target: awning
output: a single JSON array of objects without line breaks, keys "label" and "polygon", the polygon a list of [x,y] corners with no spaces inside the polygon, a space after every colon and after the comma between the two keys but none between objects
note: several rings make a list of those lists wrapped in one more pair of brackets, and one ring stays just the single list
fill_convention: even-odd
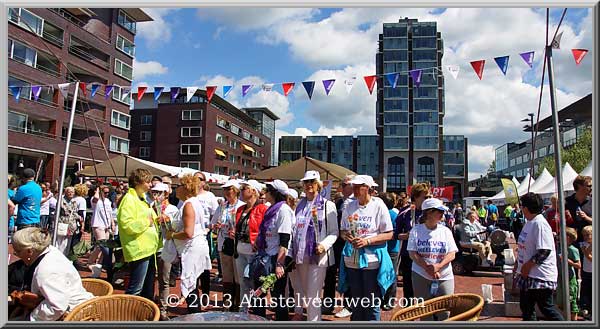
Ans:
[{"label": "awning", "polygon": [[254,153],[256,151],[251,147],[247,145],[243,144],[242,144],[242,147],[247,151]]},{"label": "awning", "polygon": [[223,157],[226,157],[226,154],[222,151],[218,149],[214,149],[216,154]]}]

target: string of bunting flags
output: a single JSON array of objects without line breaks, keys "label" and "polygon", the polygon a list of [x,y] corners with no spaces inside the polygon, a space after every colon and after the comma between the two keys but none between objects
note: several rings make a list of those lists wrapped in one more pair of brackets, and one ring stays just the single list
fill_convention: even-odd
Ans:
[{"label": "string of bunting flags", "polygon": [[[378,77],[385,77],[392,88],[396,88],[401,74],[408,74],[412,80],[415,87],[419,87],[424,72],[430,71],[442,71],[437,67],[430,67],[398,72],[393,72],[380,75],[371,75],[362,77],[371,95]],[[31,88],[31,92],[36,102],[45,86],[50,93],[54,91],[54,85],[33,85],[29,86],[8,86],[16,102],[19,102],[22,88]],[[272,92],[275,85],[281,85],[282,93],[287,97],[297,84],[294,82],[284,82],[280,83],[266,83],[261,85],[262,91]],[[131,94],[132,88],[114,85],[104,85],[104,98],[108,99],[116,86],[121,88],[120,100],[123,101]],[[89,90],[92,99],[103,84],[78,82],[83,95],[87,97],[87,90]],[[483,59],[469,62],[478,78],[482,80],[486,60]],[[509,63],[509,56],[494,57],[495,62],[503,74],[506,75]],[[588,49],[571,49],[576,65],[581,63],[588,51]],[[529,51],[518,54],[529,67],[533,68],[535,51]],[[316,81],[303,81],[302,86],[311,100],[315,89]],[[445,65],[447,72],[456,80],[460,71],[460,65]],[[343,80],[346,91],[349,95],[357,80],[356,76]],[[337,79],[321,80],[326,94],[329,95]],[[66,98],[71,84],[76,82],[56,84],[62,95]],[[166,87],[155,86],[153,90],[154,101],[158,102]],[[171,103],[179,96],[182,87],[169,87]],[[207,100],[209,103],[217,90],[217,86],[205,86]],[[199,87],[186,87],[186,102],[189,102]],[[222,98],[226,98],[233,89],[234,85],[222,85]],[[148,86],[138,86],[137,91],[137,100],[140,101],[148,89]],[[251,84],[241,86],[242,97],[246,96],[256,85]],[[559,49],[562,32],[553,39],[552,48]]]}]

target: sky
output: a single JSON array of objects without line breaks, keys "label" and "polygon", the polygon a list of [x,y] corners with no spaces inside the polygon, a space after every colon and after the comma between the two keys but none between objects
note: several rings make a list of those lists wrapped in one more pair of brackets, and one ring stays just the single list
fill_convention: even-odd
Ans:
[{"label": "sky", "polygon": [[[403,17],[416,18],[420,21],[436,21],[444,43],[443,70],[448,64],[461,67],[456,80],[445,70],[445,103],[444,134],[460,134],[468,138],[469,180],[484,175],[494,157],[495,148],[507,142],[526,140],[530,135],[523,131],[523,120],[529,112],[537,113],[546,34],[546,8],[252,8],[144,8],[155,21],[138,23],[133,86],[178,86],[219,86],[217,94],[222,95],[222,85],[234,85],[226,99],[238,107],[266,106],[281,118],[276,123],[276,139],[284,135],[356,135],[375,134],[375,93],[369,94],[362,76],[374,75],[378,36],[382,31],[384,22],[396,22]],[[561,109],[592,92],[592,10],[584,8],[569,8],[560,27],[562,34],[560,48],[553,51],[557,106]],[[540,114],[541,120],[551,114],[548,83],[546,78]],[[552,8],[550,12],[549,39],[553,36],[562,14],[563,8]],[[486,60],[483,77],[480,81],[469,63],[476,60]],[[494,61],[494,57],[510,56],[507,74],[503,74]],[[580,65],[576,65],[571,52],[573,48],[589,49]],[[300,82],[316,80],[313,97],[310,101]],[[532,69],[520,58],[519,53],[535,51]],[[296,86],[288,96],[283,96],[281,82],[295,82]],[[321,80],[337,79],[330,93],[326,95]],[[357,80],[349,94],[343,81],[355,76]],[[241,85],[256,85],[242,98]],[[273,91],[263,91],[260,86],[265,83],[275,83]]]}]

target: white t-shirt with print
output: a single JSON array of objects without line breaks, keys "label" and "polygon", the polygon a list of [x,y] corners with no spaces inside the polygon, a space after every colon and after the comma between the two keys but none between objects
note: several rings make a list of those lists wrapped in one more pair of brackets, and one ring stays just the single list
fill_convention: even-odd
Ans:
[{"label": "white t-shirt with print", "polygon": [[78,211],[86,211],[87,209],[87,203],[85,198],[80,196],[72,198],[74,199],[72,200],[75,201],[78,207]]},{"label": "white t-shirt with print", "polygon": [[111,228],[113,219],[112,214],[112,203],[109,198],[104,198],[103,201],[100,199],[96,202],[93,208],[92,223],[92,228]]},{"label": "white t-shirt with print", "polygon": [[205,227],[208,228],[211,220],[211,218],[216,211],[219,206],[217,197],[211,192],[207,191],[206,192],[195,197],[199,200],[203,210],[202,220]]},{"label": "white t-shirt with print", "polygon": [[[582,260],[582,269],[583,271],[588,273],[592,273],[592,266],[593,264],[584,254],[582,250],[581,257],[580,257]],[[590,245],[586,242],[582,242],[581,241],[580,246],[582,249]]]},{"label": "white t-shirt with print", "polygon": [[222,249],[223,241],[229,236],[228,232],[230,228],[235,229],[236,215],[237,209],[245,204],[244,202],[238,199],[234,205],[225,205],[225,203],[221,206],[218,207],[211,220],[211,224],[214,225],[220,222],[221,226],[217,234],[217,247],[220,252]]},{"label": "white t-shirt with print", "polygon": [[[422,259],[428,264],[437,264],[441,262],[448,253],[458,251],[452,232],[444,225],[438,224],[436,228],[431,230],[424,224],[417,224],[410,232],[407,246],[407,250],[417,252]],[[440,278],[437,280],[448,280],[453,279],[453,274],[450,262],[440,270]],[[412,264],[412,271],[429,280],[435,279],[427,273],[425,269],[420,266],[414,261]]]},{"label": "white t-shirt with print", "polygon": [[547,281],[557,282],[558,274],[554,241],[552,230],[546,219],[540,214],[539,214],[531,220],[528,220],[524,226],[518,238],[518,264],[517,273],[521,274],[521,268],[523,264],[531,259],[536,254],[538,250],[543,249],[551,250],[550,255],[543,261],[541,265],[536,265],[532,267],[529,273],[529,277],[535,278],[540,280]]},{"label": "white t-shirt with print", "polygon": [[[358,200],[351,200],[344,208],[340,224],[340,230],[351,231],[357,237],[365,239],[379,235],[381,233],[393,231],[393,227],[389,211],[384,203],[380,198],[372,197],[366,205],[361,206]],[[375,269],[379,267],[379,261],[376,255],[367,248],[365,251],[369,265],[366,269]],[[355,262],[353,257],[345,256],[344,259],[346,266],[350,268],[360,268]]]},{"label": "white t-shirt with print", "polygon": [[[295,215],[292,209],[288,205],[284,203],[280,208],[275,219],[271,223],[266,232],[266,253],[271,256],[278,254],[280,245],[279,233],[283,233],[292,234],[292,227],[295,220]],[[291,242],[291,237],[287,247],[289,251],[289,245]]]}]

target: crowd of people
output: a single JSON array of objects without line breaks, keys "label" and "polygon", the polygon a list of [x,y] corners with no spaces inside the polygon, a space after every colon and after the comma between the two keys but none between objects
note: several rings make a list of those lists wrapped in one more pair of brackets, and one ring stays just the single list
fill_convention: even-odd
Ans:
[{"label": "crowd of people", "polygon": [[[162,320],[169,320],[169,307],[186,304],[189,314],[210,310],[210,273],[217,258],[218,281],[223,286],[223,308],[230,312],[247,311],[264,317],[270,306],[276,321],[301,320],[320,321],[323,314],[333,314],[334,306],[343,306],[334,316],[350,317],[351,321],[380,321],[382,311],[397,307],[397,277],[402,276],[402,295],[408,306],[434,297],[453,294],[455,287],[452,263],[460,248],[476,248],[483,264],[493,264],[489,242],[478,238],[503,217],[493,202],[464,212],[460,204],[449,206],[432,196],[430,183],[413,184],[411,194],[379,192],[373,178],[367,175],[349,175],[342,180],[339,192],[332,197],[325,194],[319,172],[308,170],[300,181],[301,193],[280,180],[263,183],[253,180],[231,179],[222,185],[222,198],[210,192],[206,176],[200,171],[180,177],[176,186],[170,176],[154,176],[145,168],[132,171],[127,181],[110,186],[87,182],[64,188],[64,198],[58,202],[57,184],[35,183],[35,170],[25,169],[18,190],[15,180],[9,178],[9,233],[14,255],[21,259],[9,266],[9,292],[26,291],[37,295],[40,300],[29,308],[13,306],[11,318],[34,321],[62,319],[73,307],[93,297],[83,287],[77,271],[83,269],[81,249],[83,231],[91,232],[95,242],[87,257],[87,269],[97,278],[105,270],[107,282],[114,283],[117,244],[128,274],[124,293],[145,297],[158,303]],[[556,199],[546,210],[540,195],[529,193],[522,196],[519,204],[506,207],[503,213],[517,241],[515,270],[524,320],[535,320],[534,304],[538,306],[547,319],[561,320],[562,316],[553,303],[560,271]],[[569,267],[571,312],[591,316],[592,213],[591,178],[579,176],[574,182],[575,193],[566,200],[569,243]],[[174,305],[170,295],[176,277],[180,279],[180,295]],[[294,299],[293,316],[289,317],[289,303],[280,303],[287,297]],[[445,320],[450,313],[441,311],[428,319]],[[463,229],[458,240],[454,231],[459,225]],[[55,213],[59,205],[61,214],[55,224]],[[275,303],[266,303],[267,292]],[[51,244],[54,233],[57,243]]]}]

